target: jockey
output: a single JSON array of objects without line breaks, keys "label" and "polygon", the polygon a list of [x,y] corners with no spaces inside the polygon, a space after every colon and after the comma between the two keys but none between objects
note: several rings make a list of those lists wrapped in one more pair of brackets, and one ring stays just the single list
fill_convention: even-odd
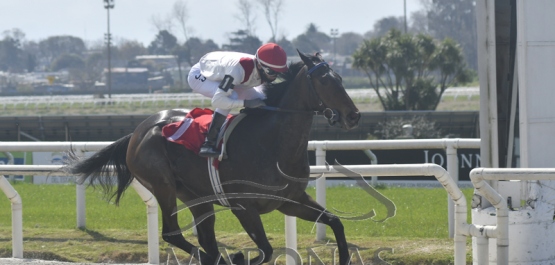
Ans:
[{"label": "jockey", "polygon": [[287,71],[287,60],[285,51],[278,45],[273,43],[268,43],[261,46],[254,55],[243,53],[227,51],[217,51],[206,54],[191,69],[188,76],[188,82],[192,90],[205,96],[212,98],[212,105],[215,109],[210,127],[204,143],[201,147],[199,155],[203,157],[216,157],[220,155],[217,149],[217,139],[220,129],[231,109],[241,107],[254,108],[265,106],[263,89],[262,84],[274,81],[279,73]]}]

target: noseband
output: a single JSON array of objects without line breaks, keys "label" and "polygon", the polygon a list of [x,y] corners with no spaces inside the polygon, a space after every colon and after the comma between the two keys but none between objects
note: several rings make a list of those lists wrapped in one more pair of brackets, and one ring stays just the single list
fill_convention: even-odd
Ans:
[{"label": "noseband", "polygon": [[[324,110],[316,111],[312,112],[317,115],[323,115],[327,119],[329,126],[334,126],[338,122],[340,118],[339,113],[337,110],[326,107],[313,85],[312,78],[311,74],[319,68],[324,66],[329,67],[328,63],[324,62],[320,62],[313,67],[308,70],[306,75],[308,82],[311,94],[315,94],[318,99],[319,103],[318,105],[322,107]],[[288,112],[303,113],[311,113],[312,111],[307,111],[284,109],[276,107],[264,106],[259,108],[274,111]]]}]

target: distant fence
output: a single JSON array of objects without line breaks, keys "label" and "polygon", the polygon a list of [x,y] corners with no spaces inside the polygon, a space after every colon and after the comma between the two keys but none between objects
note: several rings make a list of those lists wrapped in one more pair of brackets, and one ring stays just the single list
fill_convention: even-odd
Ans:
[{"label": "distant fence", "polygon": [[[84,108],[91,109],[103,107],[123,107],[138,108],[147,106],[150,107],[175,108],[182,107],[186,108],[197,107],[207,107],[211,106],[210,99],[199,94],[195,93],[155,93],[153,94],[113,94],[111,98],[101,98],[91,95],[63,95],[41,96],[12,96],[0,98],[0,110],[28,110],[51,109],[80,109]],[[459,97],[466,97],[469,101],[472,96],[479,96],[479,89],[475,87],[448,88],[442,96],[452,96],[455,100]],[[362,102],[366,100],[376,98],[378,94],[372,89],[349,89],[348,92],[355,102]]]},{"label": "distant fence", "polygon": [[210,98],[194,93],[161,93],[159,94],[120,94],[114,95],[110,98],[99,98],[92,95],[66,95],[44,96],[25,96],[3,97],[0,101],[0,110],[29,110],[52,109],[83,109],[81,108],[91,109],[109,107],[120,107],[139,108],[143,107],[160,108],[172,108],[196,106],[199,107],[207,107],[211,106]]}]

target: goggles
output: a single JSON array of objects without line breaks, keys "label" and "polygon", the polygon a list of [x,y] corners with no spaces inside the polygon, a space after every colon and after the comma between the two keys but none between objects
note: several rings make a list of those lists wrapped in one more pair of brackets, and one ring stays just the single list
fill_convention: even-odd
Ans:
[{"label": "goggles", "polygon": [[279,73],[275,71],[268,67],[264,66],[261,63],[261,67],[265,74],[269,76],[277,76],[278,74]]}]

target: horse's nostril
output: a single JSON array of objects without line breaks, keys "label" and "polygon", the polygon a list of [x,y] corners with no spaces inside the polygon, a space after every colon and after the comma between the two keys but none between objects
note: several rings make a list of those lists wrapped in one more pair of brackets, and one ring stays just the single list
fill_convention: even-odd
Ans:
[{"label": "horse's nostril", "polygon": [[351,112],[348,116],[349,119],[354,122],[358,122],[361,116],[362,115],[358,112]]}]

